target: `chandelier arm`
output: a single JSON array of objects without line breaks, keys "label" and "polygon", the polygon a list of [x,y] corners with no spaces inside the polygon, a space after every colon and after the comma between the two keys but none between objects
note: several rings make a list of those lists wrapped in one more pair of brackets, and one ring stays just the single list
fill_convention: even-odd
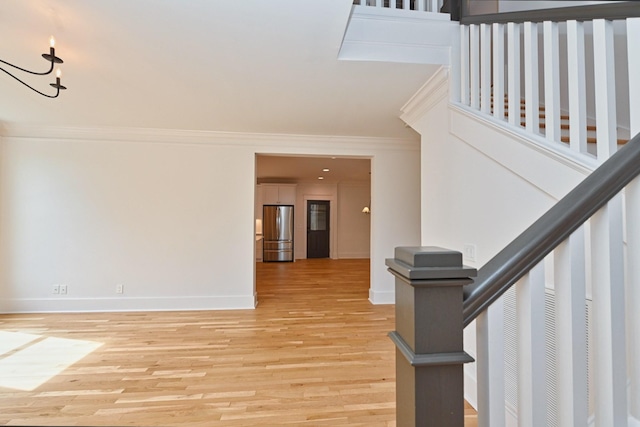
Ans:
[{"label": "chandelier arm", "polygon": [[[43,96],[50,98],[57,98],[60,92],[60,87],[57,87],[57,91],[55,95],[49,95],[38,90],[34,88],[28,84],[12,74],[6,70],[0,67],[0,70],[16,80],[25,86],[38,93]],[[5,62],[3,61],[0,60],[1,62]],[[18,68],[20,67],[15,67]]]},{"label": "chandelier arm", "polygon": [[53,71],[54,67],[54,62],[52,59],[50,62],[50,67],[48,71],[44,72],[35,72],[15,65],[1,59],[0,58],[0,62],[2,62],[2,63],[10,66],[24,72],[35,75],[47,75],[51,73]]}]

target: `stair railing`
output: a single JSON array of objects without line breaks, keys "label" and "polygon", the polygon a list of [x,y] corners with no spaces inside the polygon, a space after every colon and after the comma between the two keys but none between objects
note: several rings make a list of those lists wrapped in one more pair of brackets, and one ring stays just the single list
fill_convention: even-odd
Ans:
[{"label": "stair railing", "polygon": [[353,0],[354,5],[366,6],[389,9],[392,10],[398,9],[399,10],[406,10],[424,12],[439,12],[442,6],[442,0]]},{"label": "stair railing", "polygon": [[[461,348],[461,331],[449,331],[449,324],[466,326],[477,320],[478,425],[482,427],[506,426],[502,295],[515,284],[518,364],[516,422],[522,426],[587,426],[590,416],[597,426],[626,426],[629,419],[638,420],[640,405],[640,316],[637,306],[640,302],[640,177],[640,132],[537,221],[480,269],[475,280],[469,284],[473,271],[442,258],[449,252],[427,248],[397,248],[396,259],[386,261],[396,279],[396,331],[390,335],[397,346],[397,408],[398,426],[418,425],[416,419],[441,427],[462,427],[461,402],[461,364],[470,361]],[[559,377],[555,385],[556,408],[548,409],[547,359],[549,343],[545,335],[545,259],[553,253],[553,267],[557,340],[551,344],[558,362]],[[443,292],[455,292],[455,286],[463,286],[464,304],[453,295],[445,301]],[[587,299],[592,305],[591,321],[593,332],[590,341],[585,310]],[[626,240],[623,228],[623,194],[626,199]],[[593,351],[591,364],[587,359],[587,344]],[[463,311],[459,322],[457,308]],[[591,240],[585,240],[588,228]],[[585,263],[587,251],[591,262]],[[594,384],[588,385],[590,374]]]},{"label": "stair railing", "polygon": [[[555,148],[568,156],[594,158],[601,166],[530,228],[480,269],[474,283],[464,286],[464,303],[458,307],[420,307],[425,299],[421,293],[470,279],[464,267],[432,264],[431,256],[441,260],[439,251],[422,254],[416,249],[386,263],[396,278],[396,295],[404,298],[395,310],[405,332],[397,331],[391,334],[403,363],[397,369],[398,425],[411,425],[412,420],[430,420],[432,426],[462,426],[461,406],[450,403],[463,400],[458,393],[462,364],[468,360],[457,341],[450,352],[443,351],[437,342],[438,332],[429,329],[426,341],[418,324],[445,326],[448,312],[457,323],[456,309],[461,309],[465,327],[475,319],[478,422],[479,427],[528,426],[624,426],[640,424],[640,212],[640,68],[640,4],[619,6],[628,15],[594,19],[577,14],[565,22],[538,16],[524,22],[474,21],[483,17],[462,17],[459,64],[452,64],[452,77],[460,68],[460,84],[453,83],[452,105],[472,112],[492,123],[511,128],[535,143]],[[433,394],[432,388],[438,389],[440,403],[422,399],[419,393]],[[442,271],[455,271],[455,275],[444,279]],[[409,317],[415,324],[406,327]]]},{"label": "stair railing", "polygon": [[[631,136],[629,125],[629,82],[637,76],[620,68],[624,58],[638,55],[637,29],[640,25],[640,2],[534,11],[526,13],[508,13],[462,17],[460,29],[460,86],[455,88],[458,95],[453,101],[482,114],[503,125],[525,132],[542,144],[562,149],[569,147],[574,154],[606,159]],[[595,12],[600,12],[608,18],[589,19]],[[585,9],[590,13],[578,14]],[[566,19],[573,12],[574,18]]]}]

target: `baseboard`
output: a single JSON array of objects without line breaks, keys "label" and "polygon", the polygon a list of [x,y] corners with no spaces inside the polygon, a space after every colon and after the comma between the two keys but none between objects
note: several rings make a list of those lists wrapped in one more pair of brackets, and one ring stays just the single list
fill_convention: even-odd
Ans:
[{"label": "baseboard", "polygon": [[390,292],[376,291],[370,288],[369,293],[369,300],[372,304],[376,305],[391,304],[395,304],[395,292]]},{"label": "baseboard", "polygon": [[464,374],[464,398],[473,408],[477,410],[478,406],[477,397],[477,382],[475,378],[465,371]]},{"label": "baseboard", "polygon": [[0,299],[0,313],[30,313],[103,312],[142,311],[184,311],[209,310],[252,309],[256,307],[256,295],[246,296],[212,296],[190,297],[149,297],[129,298],[125,297],[115,298],[60,298],[38,299]]},{"label": "baseboard", "polygon": [[368,252],[340,252],[338,258],[339,259],[366,259],[370,258],[370,253]]}]

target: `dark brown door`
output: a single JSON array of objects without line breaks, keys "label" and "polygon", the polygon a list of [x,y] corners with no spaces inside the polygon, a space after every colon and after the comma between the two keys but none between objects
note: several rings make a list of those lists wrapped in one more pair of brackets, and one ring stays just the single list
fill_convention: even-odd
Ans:
[{"label": "dark brown door", "polygon": [[307,258],[329,258],[330,236],[330,231],[329,227],[330,221],[330,201],[325,201],[308,200],[307,203]]}]

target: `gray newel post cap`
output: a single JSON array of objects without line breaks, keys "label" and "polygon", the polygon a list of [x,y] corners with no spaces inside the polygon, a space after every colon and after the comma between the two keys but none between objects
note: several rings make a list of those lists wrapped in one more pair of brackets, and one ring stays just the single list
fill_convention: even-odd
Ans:
[{"label": "gray newel post cap", "polygon": [[432,279],[447,279],[475,277],[478,274],[476,269],[468,266],[464,266],[462,262],[462,253],[460,252],[433,246],[425,246],[423,247],[395,247],[394,259],[386,259],[385,263],[389,269],[401,276],[411,280]]}]

